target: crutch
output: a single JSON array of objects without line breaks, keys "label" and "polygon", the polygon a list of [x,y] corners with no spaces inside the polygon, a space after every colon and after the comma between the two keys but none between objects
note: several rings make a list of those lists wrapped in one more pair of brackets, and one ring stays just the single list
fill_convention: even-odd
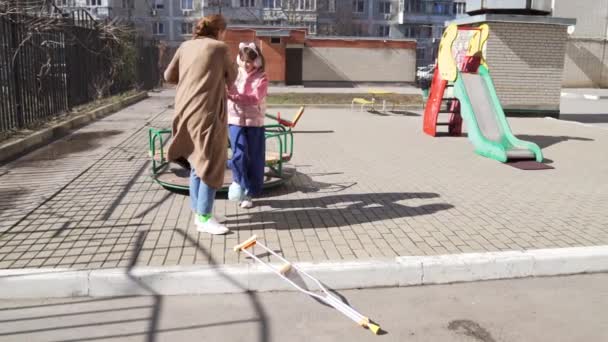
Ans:
[{"label": "crutch", "polygon": [[[263,244],[257,241],[257,236],[253,235],[252,237],[234,247],[234,252],[242,252],[246,254],[250,257],[264,265],[293,286],[300,291],[308,295],[318,299],[334,308],[345,315],[359,325],[368,329],[375,334],[379,334],[380,326],[372,322],[368,317],[364,316],[343,302],[338,298],[330,293],[321,282],[316,279],[269,248]],[[323,293],[323,295],[320,295],[303,288],[285,275],[292,269],[303,275],[317,284]],[[267,252],[279,258],[284,264],[278,268],[270,264],[263,261],[247,249],[256,245],[259,246]]]}]

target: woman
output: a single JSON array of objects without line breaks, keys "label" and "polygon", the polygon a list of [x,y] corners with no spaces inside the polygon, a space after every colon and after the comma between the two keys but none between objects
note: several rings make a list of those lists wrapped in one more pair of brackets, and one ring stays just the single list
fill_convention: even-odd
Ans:
[{"label": "woman", "polygon": [[224,234],[230,231],[212,216],[215,193],[223,184],[227,158],[228,138],[226,104],[226,87],[231,87],[236,79],[237,69],[229,56],[228,46],[222,42],[226,27],[226,20],[220,15],[206,16],[198,22],[194,30],[192,40],[184,42],[176,52],[164,75],[166,81],[177,85],[173,123],[173,139],[168,149],[168,159],[183,164],[186,158],[191,165],[190,186],[191,207],[195,214],[195,223],[198,231],[213,234]]}]

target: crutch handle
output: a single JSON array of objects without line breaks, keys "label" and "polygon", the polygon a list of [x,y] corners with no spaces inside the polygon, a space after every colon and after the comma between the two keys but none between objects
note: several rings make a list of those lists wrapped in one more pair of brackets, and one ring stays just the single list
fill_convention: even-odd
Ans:
[{"label": "crutch handle", "polygon": [[233,247],[233,250],[236,252],[249,248],[253,246],[257,243],[257,235],[254,235],[245,241]]}]

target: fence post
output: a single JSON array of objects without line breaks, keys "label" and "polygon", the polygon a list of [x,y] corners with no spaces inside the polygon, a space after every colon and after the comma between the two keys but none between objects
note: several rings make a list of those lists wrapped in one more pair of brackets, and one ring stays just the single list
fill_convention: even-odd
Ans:
[{"label": "fence post", "polygon": [[9,57],[12,62],[13,76],[15,88],[14,94],[15,100],[15,115],[17,126],[17,128],[24,128],[23,106],[24,108],[21,85],[20,76],[21,66],[20,59],[17,54],[20,45],[19,38],[18,30],[20,29],[18,20],[16,15],[14,20],[10,23],[11,31],[11,47],[10,51],[13,53]]}]

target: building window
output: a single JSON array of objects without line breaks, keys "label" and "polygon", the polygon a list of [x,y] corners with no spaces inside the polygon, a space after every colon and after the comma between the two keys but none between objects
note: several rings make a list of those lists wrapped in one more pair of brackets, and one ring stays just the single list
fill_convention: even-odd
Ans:
[{"label": "building window", "polygon": [[432,33],[433,38],[439,39],[441,38],[443,33],[444,27],[443,25],[435,25],[432,29],[433,33],[433,35]]},{"label": "building window", "polygon": [[153,30],[152,30],[154,35],[164,35],[165,33],[165,28],[164,23],[160,22],[157,22],[153,23]]},{"label": "building window", "polygon": [[391,7],[391,3],[389,2],[379,2],[379,13],[384,14],[389,14],[392,12]]},{"label": "building window", "polygon": [[193,10],[193,0],[181,0],[181,9],[184,10]]},{"label": "building window", "polygon": [[280,9],[281,7],[281,0],[264,0],[264,4],[263,2],[264,8],[271,9]]},{"label": "building window", "polygon": [[421,26],[420,29],[418,37],[415,38],[431,38],[432,36],[432,26]]},{"label": "building window", "polygon": [[188,35],[193,33],[193,23],[191,22],[182,22],[181,25],[181,34],[184,35]]},{"label": "building window", "polygon": [[102,0],[87,0],[87,6],[102,6]]},{"label": "building window", "polygon": [[462,2],[455,2],[453,5],[455,15],[461,15],[466,14],[466,3]]},{"label": "building window", "polygon": [[389,37],[390,35],[390,26],[388,25],[379,25],[378,28],[378,36],[381,37]]},{"label": "building window", "polygon": [[356,13],[364,13],[365,9],[365,1],[363,0],[353,0],[353,11]]},{"label": "building window", "polygon": [[264,25],[273,26],[281,26],[281,20],[266,20],[268,21],[264,21]]},{"label": "building window", "polygon": [[297,7],[298,5],[297,9],[301,11],[312,11],[316,9],[316,0],[298,0]]},{"label": "building window", "polygon": [[279,37],[271,37],[271,44],[281,44],[281,38]]},{"label": "building window", "polygon": [[307,24],[308,28],[308,34],[315,35],[317,34],[317,24],[315,23],[309,23]]},{"label": "building window", "polygon": [[363,36],[367,36],[367,27],[362,24],[358,24],[356,23],[352,25],[352,30],[353,36],[358,36],[362,37]]},{"label": "building window", "polygon": [[164,0],[154,0],[153,8],[156,9],[164,9]]},{"label": "building window", "polygon": [[422,0],[410,0],[407,2],[406,11],[406,12],[415,13],[419,13],[423,12],[423,5],[421,1]]},{"label": "building window", "polygon": [[323,35],[329,35],[333,34],[333,28],[331,24],[324,23],[320,23],[318,27],[318,34]]},{"label": "building window", "polygon": [[255,0],[240,0],[240,7],[255,7]]},{"label": "building window", "polygon": [[335,1],[337,0],[327,0],[327,11],[331,13],[334,13],[336,10]]},{"label": "building window", "polygon": [[[451,15],[451,7],[450,5],[446,3],[436,2],[432,4],[432,11],[431,9],[430,13],[436,15]],[[431,3],[427,4],[427,6],[428,6],[431,5]],[[428,11],[428,7],[427,8],[427,12]]]},{"label": "building window", "polygon": [[436,26],[435,29],[430,25],[410,25],[408,26],[404,26],[403,31],[404,36],[408,38],[433,38],[433,32],[442,32],[443,28],[442,26]]},{"label": "building window", "polygon": [[419,64],[422,60],[426,59],[425,58],[425,52],[426,52],[424,47],[417,47],[416,52],[416,58]]}]

